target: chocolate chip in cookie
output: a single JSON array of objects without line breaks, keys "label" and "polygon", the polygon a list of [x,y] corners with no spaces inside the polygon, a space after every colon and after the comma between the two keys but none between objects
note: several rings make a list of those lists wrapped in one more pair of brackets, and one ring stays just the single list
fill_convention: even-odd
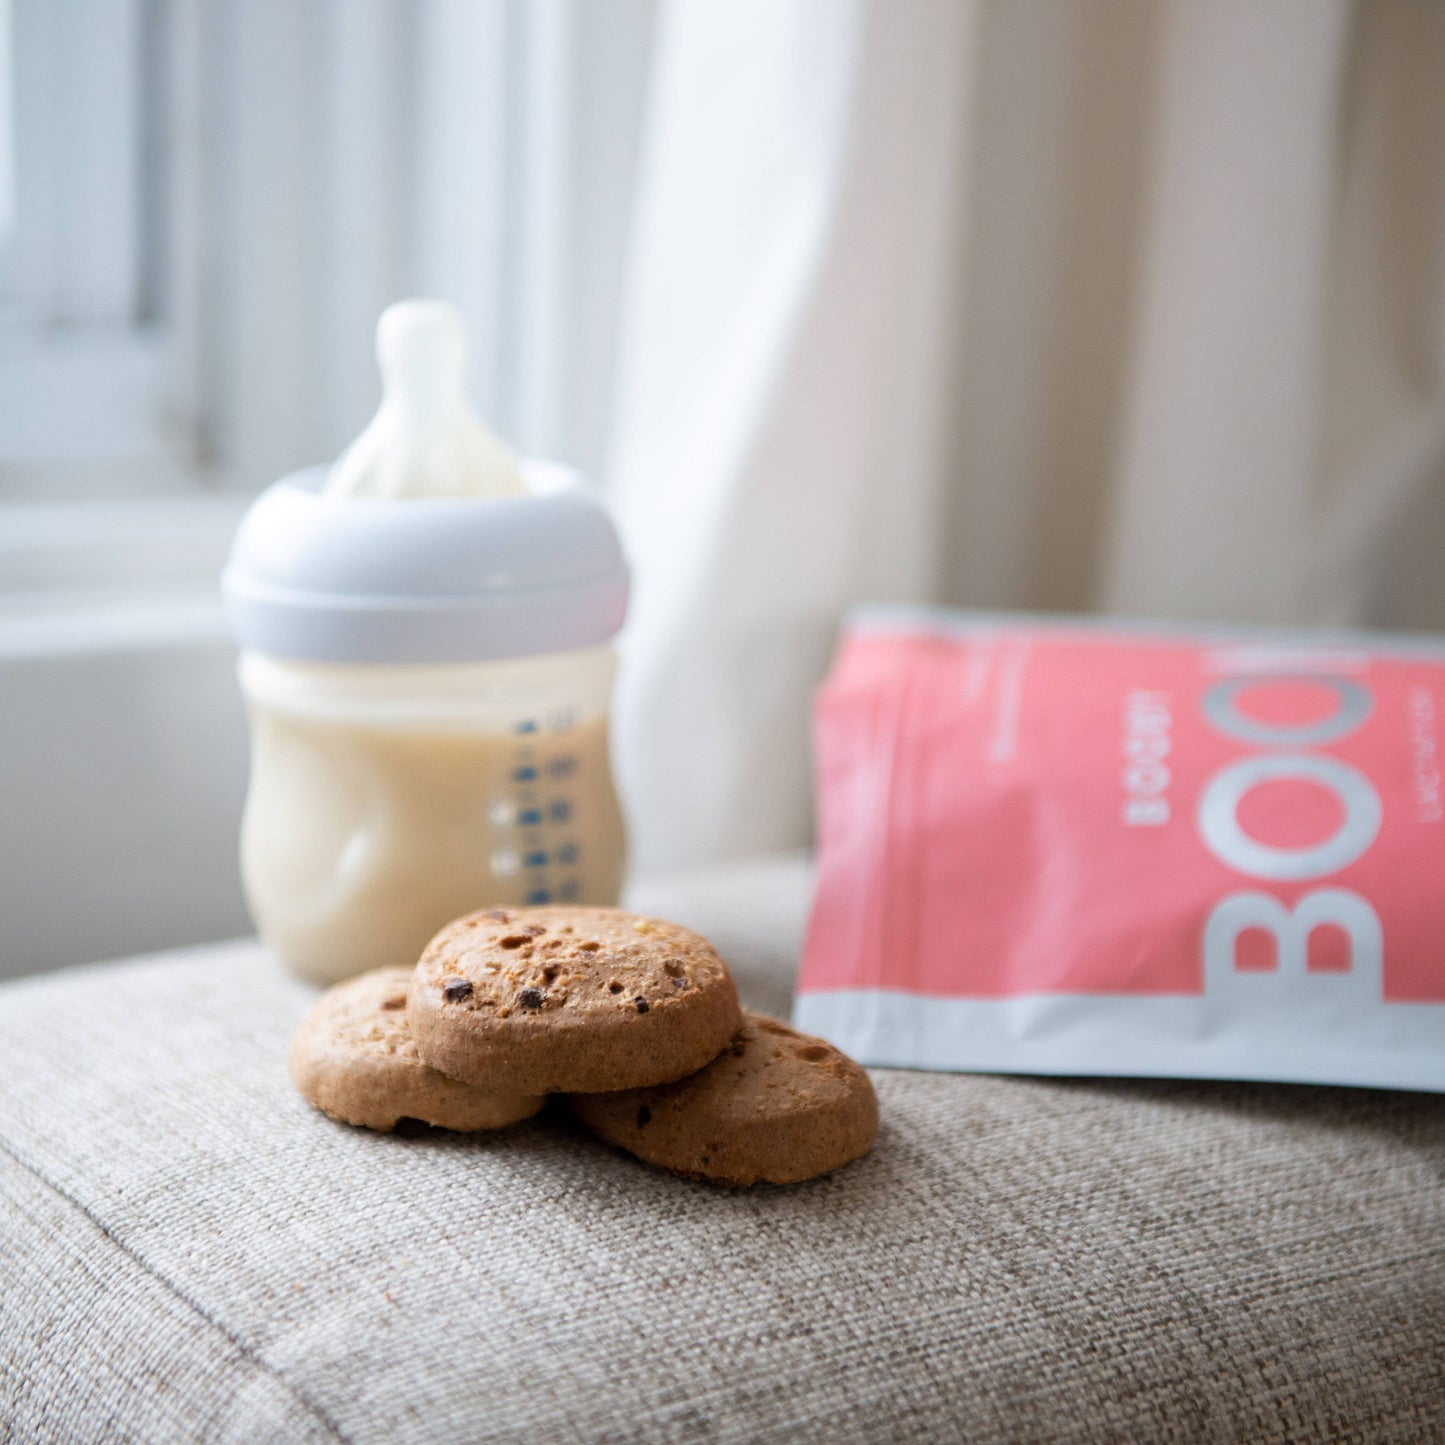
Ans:
[{"label": "chocolate chip in cookie", "polygon": [[[422,1062],[408,1028],[404,1011],[411,969],[393,968],[374,971],[335,986],[322,996],[298,1028],[290,1051],[289,1068],[294,1085],[316,1107],[339,1121],[389,1131],[408,1118],[459,1132],[492,1129],[529,1117],[541,1108],[544,1098],[515,1091],[478,1089],[445,1076]],[[470,987],[464,980],[451,978],[450,983]]]},{"label": "chocolate chip in cookie", "polygon": [[[505,910],[505,919],[482,911],[449,924],[426,948],[411,983],[406,1014],[421,1057],[446,1074],[481,1087],[539,1093],[616,1090],[663,1082],[698,1070],[725,1047],[742,1022],[735,987],[725,965],[706,939],[677,925],[616,909],[559,906]],[[471,985],[465,1008],[447,1007],[454,980]]]},{"label": "chocolate chip in cookie", "polygon": [[878,1118],[877,1101],[868,1075],[858,1064],[821,1039],[804,1035],[775,1020],[750,1013],[727,1049],[699,1072],[668,1084],[619,1092],[570,1096],[567,1104],[598,1136],[647,1162],[675,1172],[739,1187],[762,1181],[792,1183],[834,1170],[866,1153],[874,1141]]}]

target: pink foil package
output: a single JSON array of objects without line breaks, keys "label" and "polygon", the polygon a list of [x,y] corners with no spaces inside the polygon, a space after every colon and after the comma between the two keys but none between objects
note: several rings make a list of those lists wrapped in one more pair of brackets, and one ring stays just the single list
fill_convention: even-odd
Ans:
[{"label": "pink foil package", "polygon": [[1441,792],[1445,646],[1402,639],[1184,631],[881,610],[851,619],[818,702],[819,875],[794,1020],[872,1065],[999,1072],[1284,1080],[1445,1091],[1445,799]]}]

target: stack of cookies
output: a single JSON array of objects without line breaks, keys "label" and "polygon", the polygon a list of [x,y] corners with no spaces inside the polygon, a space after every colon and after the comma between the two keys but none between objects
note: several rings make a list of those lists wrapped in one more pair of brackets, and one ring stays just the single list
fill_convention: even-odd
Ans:
[{"label": "stack of cookies", "polygon": [[386,1131],[405,1118],[460,1132],[499,1128],[533,1115],[555,1094],[598,1136],[651,1164],[686,1175],[735,1186],[797,1182],[833,1170],[868,1152],[877,1129],[877,1102],[865,1071],[833,1047],[769,1018],[741,1011],[729,969],[704,937],[674,924],[608,908],[488,909],[451,922],[427,947],[415,969],[381,969],[330,989],[302,1023],[290,1052],[291,1076],[306,1099],[335,1119]]}]

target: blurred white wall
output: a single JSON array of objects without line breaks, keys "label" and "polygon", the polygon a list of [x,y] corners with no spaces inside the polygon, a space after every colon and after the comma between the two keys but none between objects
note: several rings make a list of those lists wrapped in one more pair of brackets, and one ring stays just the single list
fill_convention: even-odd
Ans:
[{"label": "blurred white wall", "polygon": [[215,605],[174,606],[95,618],[78,613],[56,620],[0,623],[0,978],[69,963],[249,933],[236,864],[237,838],[246,771],[245,725],[234,673],[234,653]]},{"label": "blurred white wall", "polygon": [[[1445,628],[1445,5],[1346,0],[547,0],[112,0],[113,46],[86,24],[87,0],[15,0],[16,36],[45,61],[21,74],[16,114],[56,144],[17,150],[23,255],[0,240],[0,296],[25,323],[0,327],[0,596],[15,646],[0,662],[5,750],[0,753],[0,961],[81,957],[242,927],[232,855],[241,776],[239,716],[222,643],[138,635],[130,650],[99,644],[108,611],[148,598],[187,617],[220,565],[215,533],[180,571],[148,543],[87,602],[96,529],[74,496],[169,491],[179,538],[209,488],[251,489],[339,450],[373,407],[372,322],[398,293],[440,293],[458,301],[474,329],[473,393],[504,435],[597,473],[611,493],[637,573],[616,731],[638,867],[645,873],[805,843],[811,816],[808,710],[842,612],[865,599],[1304,623]],[[50,512],[37,553],[5,503],[23,495]],[[91,618],[96,630],[46,654],[55,612]],[[90,317],[81,281],[133,257]],[[134,134],[131,169],[94,163],[93,147]]]}]

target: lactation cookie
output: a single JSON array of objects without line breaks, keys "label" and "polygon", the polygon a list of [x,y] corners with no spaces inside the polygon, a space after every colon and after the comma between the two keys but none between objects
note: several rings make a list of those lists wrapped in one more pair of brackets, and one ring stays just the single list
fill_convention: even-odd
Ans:
[{"label": "lactation cookie", "polygon": [[726,1046],[742,1022],[735,987],[725,965],[706,939],[680,926],[619,910],[577,906],[484,910],[452,922],[427,946],[412,978],[406,1015],[422,1059],[448,1075],[481,1088],[536,1093],[598,1092],[661,1083],[698,1071]]},{"label": "lactation cookie", "polygon": [[339,1121],[388,1132],[404,1117],[461,1132],[499,1128],[534,1115],[546,1101],[540,1095],[482,1090],[446,1077],[422,1061],[406,1024],[406,998],[411,969],[387,968],[367,973],[334,987],[324,994],[300,1025],[289,1053],[289,1071],[296,1088],[316,1107]]},{"label": "lactation cookie", "polygon": [[760,1180],[781,1184],[801,1181],[836,1169],[869,1151],[879,1123],[877,1100],[865,1069],[829,1044],[761,1015],[748,1013],[728,1048],[700,1072],[666,1085],[611,1093],[573,1095],[567,1102],[577,1116],[599,1137],[662,1169],[727,1185],[748,1186]]}]

